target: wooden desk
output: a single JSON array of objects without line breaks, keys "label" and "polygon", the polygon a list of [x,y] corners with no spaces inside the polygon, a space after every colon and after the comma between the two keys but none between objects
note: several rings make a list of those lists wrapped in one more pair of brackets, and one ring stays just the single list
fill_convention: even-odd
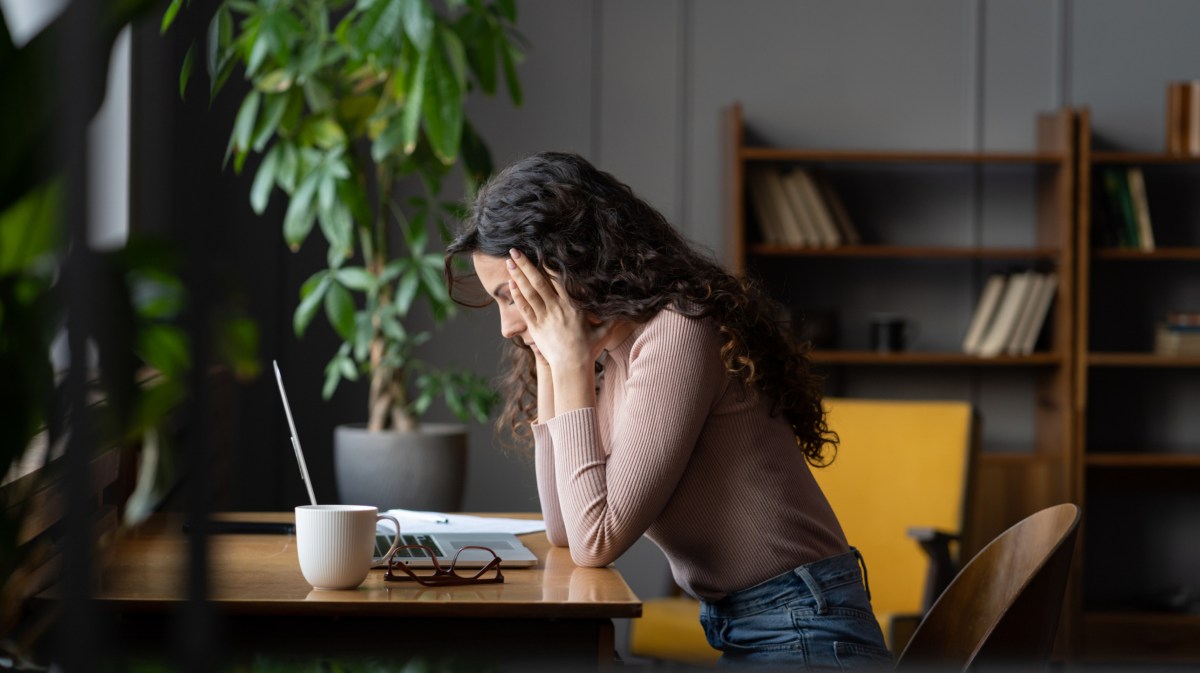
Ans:
[{"label": "wooden desk", "polygon": [[[218,613],[226,641],[237,651],[308,652],[317,656],[378,652],[478,659],[491,665],[510,663],[519,668],[565,664],[575,669],[611,663],[614,651],[612,618],[640,617],[642,605],[616,569],[576,567],[566,549],[551,547],[543,533],[521,536],[540,559],[535,569],[504,569],[504,584],[431,588],[383,581],[383,570],[373,570],[359,589],[344,591],[314,590],[303,580],[292,535],[215,535],[210,538],[209,605]],[[114,612],[123,639],[142,645],[169,643],[169,615],[178,611],[185,595],[187,542],[179,518],[163,516],[126,535],[116,545],[115,556],[97,591],[98,603]],[[240,513],[220,518],[263,521],[293,521],[293,513]]]}]

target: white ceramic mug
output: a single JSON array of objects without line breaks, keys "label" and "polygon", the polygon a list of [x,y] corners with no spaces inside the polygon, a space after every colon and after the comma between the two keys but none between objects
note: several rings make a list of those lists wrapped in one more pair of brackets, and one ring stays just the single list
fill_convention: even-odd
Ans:
[{"label": "white ceramic mug", "polygon": [[376,533],[376,522],[381,519],[389,519],[397,527],[392,548],[399,545],[400,535],[399,522],[390,515],[379,515],[377,507],[360,505],[307,505],[295,507],[296,538],[300,566],[304,578],[316,589],[354,589],[364,581],[372,564]]}]

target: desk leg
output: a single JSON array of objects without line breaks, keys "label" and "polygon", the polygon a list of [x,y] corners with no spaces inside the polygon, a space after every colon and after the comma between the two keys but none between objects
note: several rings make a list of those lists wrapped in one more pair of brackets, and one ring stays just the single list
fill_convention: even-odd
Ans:
[{"label": "desk leg", "polygon": [[611,619],[599,620],[597,623],[597,642],[598,650],[597,654],[598,668],[601,670],[613,670],[615,663],[614,657],[615,651],[615,632],[614,625]]}]

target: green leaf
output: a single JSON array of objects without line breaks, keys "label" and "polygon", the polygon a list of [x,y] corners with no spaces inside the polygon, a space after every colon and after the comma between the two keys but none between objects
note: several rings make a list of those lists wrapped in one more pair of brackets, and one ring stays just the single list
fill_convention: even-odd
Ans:
[{"label": "green leaf", "polygon": [[181,68],[179,83],[179,93],[181,100],[185,98],[185,94],[193,66],[195,47],[194,43],[189,47],[185,55]]},{"label": "green leaf", "polygon": [[221,68],[223,61],[230,60],[231,56],[227,54],[233,29],[231,15],[227,5],[221,4],[209,24],[207,32],[206,65],[210,80],[215,81]]},{"label": "green leaf", "polygon": [[341,371],[338,363],[339,359],[336,355],[327,365],[325,371],[326,376],[322,391],[323,398],[327,400],[331,398],[336,389],[340,379],[340,375]]},{"label": "green leaf", "polygon": [[346,144],[346,133],[337,122],[329,116],[310,117],[302,127],[298,139],[303,144],[314,146],[324,149],[331,149]]},{"label": "green leaf", "polygon": [[328,289],[333,284],[327,271],[321,271],[309,278],[302,287],[300,292],[301,300],[294,314],[293,321],[294,332],[298,338],[302,337],[322,303]]},{"label": "green leaf", "polygon": [[299,166],[299,153],[291,142],[281,142],[275,146],[283,146],[282,152],[276,172],[278,185],[286,192],[290,194],[296,190]]},{"label": "green leaf", "polygon": [[319,176],[317,172],[312,171],[304,178],[290,200],[284,223],[284,236],[288,244],[295,252],[310,232],[314,222],[315,214],[312,203]]},{"label": "green leaf", "polygon": [[500,52],[504,69],[506,82],[510,97],[516,107],[522,106],[523,95],[519,79],[516,70],[516,65],[524,56],[518,51],[516,46],[510,43],[504,43],[501,47]]},{"label": "green leaf", "polygon": [[471,183],[471,192],[493,172],[493,164],[489,149],[482,137],[478,134],[469,120],[464,119],[462,133],[461,154],[465,172]]},{"label": "green leaf", "polygon": [[338,358],[340,371],[341,375],[348,380],[355,381],[358,379],[358,372],[352,360],[348,357],[342,356]]},{"label": "green leaf", "polygon": [[263,108],[263,113],[259,119],[255,130],[252,144],[254,151],[261,152],[277,129],[279,125],[287,106],[289,97],[285,94],[266,95],[266,102]]},{"label": "green leaf", "polygon": [[63,228],[60,223],[62,205],[65,201],[61,178],[46,182],[26,192],[4,212],[0,212],[0,276],[30,270],[40,265],[54,251]]},{"label": "green leaf", "polygon": [[260,31],[255,39],[246,63],[246,73],[248,77],[254,77],[266,58],[271,53],[272,47],[270,33],[266,31]]},{"label": "green leaf", "polygon": [[409,38],[419,50],[423,52],[429,49],[431,44],[435,22],[432,4],[425,0],[403,0],[403,19],[405,30]]},{"label": "green leaf", "polygon": [[460,93],[467,91],[468,83],[468,67],[466,53],[462,40],[449,26],[444,26],[438,33],[444,46],[448,64],[456,79],[458,89]]},{"label": "green leaf", "polygon": [[235,119],[233,134],[235,149],[240,152],[244,151],[250,147],[253,132],[261,100],[261,93],[257,91],[252,91],[246,95]]},{"label": "green leaf", "polygon": [[363,267],[345,267],[338,270],[336,275],[338,282],[350,289],[365,292],[373,292],[376,288],[376,280],[374,276]]},{"label": "green leaf", "polygon": [[260,78],[255,83],[255,87],[265,93],[281,93],[290,89],[294,81],[293,76],[286,70],[281,68],[272,71]]},{"label": "green leaf", "polygon": [[323,113],[331,108],[334,104],[334,98],[325,85],[311,78],[304,82],[303,89],[305,99],[311,111],[315,114]]},{"label": "green leaf", "polygon": [[169,378],[176,378],[185,374],[190,367],[190,356],[186,332],[177,326],[164,324],[152,324],[142,330],[138,336],[138,346],[139,356],[149,365],[159,370]]},{"label": "green leaf", "polygon": [[160,35],[165,34],[175,19],[182,5],[182,0],[172,0],[163,15],[160,26]]},{"label": "green leaf", "polygon": [[496,31],[475,15],[466,15],[460,23],[460,34],[467,48],[468,58],[484,93],[490,96],[495,94],[498,78],[498,70],[499,42]]},{"label": "green leaf", "polygon": [[[374,331],[372,319],[372,312],[369,310],[359,311],[356,315],[356,324],[355,337],[353,341],[353,345],[354,357],[360,361],[365,361],[369,354],[371,340],[374,335]],[[368,306],[372,303],[368,298]]]},{"label": "green leaf", "polygon": [[335,203],[328,209],[324,209],[320,212],[319,219],[322,232],[330,246],[330,259],[336,259],[338,264],[353,255],[351,235],[352,231],[352,221],[348,209],[342,203]]},{"label": "green leaf", "polygon": [[412,304],[420,285],[420,272],[418,268],[414,267],[410,267],[405,272],[398,285],[395,300],[398,313],[402,315],[407,315],[411,308]]},{"label": "green leaf", "polygon": [[404,12],[404,0],[379,0],[364,17],[369,28],[369,32],[366,42],[366,48],[368,52],[377,52],[389,44],[395,44],[399,42],[399,32]]},{"label": "green leaf", "polygon": [[275,184],[277,169],[280,163],[280,157],[283,153],[277,143],[264,157],[257,172],[251,188],[250,200],[252,208],[256,214],[262,215],[268,204],[271,191]]},{"label": "green leaf", "polygon": [[346,288],[337,283],[331,283],[325,297],[325,307],[326,315],[330,323],[341,338],[346,341],[354,339],[355,315],[355,309],[352,296]]},{"label": "green leaf", "polygon": [[398,342],[403,342],[406,338],[407,334],[401,322],[393,315],[386,315],[381,320],[381,325],[383,333],[389,338]]},{"label": "green leaf", "polygon": [[381,285],[389,283],[400,275],[400,273],[410,266],[409,260],[402,258],[394,261],[386,265],[378,280]]},{"label": "green leaf", "polygon": [[515,0],[496,0],[493,6],[494,6],[501,16],[511,23],[515,23],[517,19],[517,9]]},{"label": "green leaf", "polygon": [[458,81],[440,49],[434,49],[431,54],[428,66],[426,88],[423,105],[423,119],[426,131],[426,135],[435,154],[442,163],[448,166],[453,164],[457,157],[461,139],[463,113],[462,102],[462,91],[458,85]]},{"label": "green leaf", "polygon": [[403,150],[405,155],[411,155],[417,146],[417,139],[426,85],[426,73],[430,59],[429,52],[422,52],[419,57],[417,65],[413,70],[411,83],[408,87],[408,94],[403,112]]},{"label": "green leaf", "polygon": [[408,115],[401,116],[397,114],[390,117],[386,128],[373,143],[371,149],[371,155],[373,160],[378,163],[382,162],[402,141],[404,133],[404,120]]}]

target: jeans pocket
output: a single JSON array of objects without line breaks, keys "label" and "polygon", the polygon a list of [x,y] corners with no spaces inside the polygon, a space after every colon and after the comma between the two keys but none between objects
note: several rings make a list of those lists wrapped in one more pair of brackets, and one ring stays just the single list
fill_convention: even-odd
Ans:
[{"label": "jeans pocket", "polygon": [[804,640],[787,610],[770,610],[758,614],[725,618],[704,619],[706,636],[712,646],[733,657],[761,656],[770,653],[799,651],[803,649]]},{"label": "jeans pocket", "polygon": [[834,641],[834,655],[840,671],[875,671],[890,670],[893,666],[893,658],[891,653],[885,648],[862,643],[841,641]]}]

